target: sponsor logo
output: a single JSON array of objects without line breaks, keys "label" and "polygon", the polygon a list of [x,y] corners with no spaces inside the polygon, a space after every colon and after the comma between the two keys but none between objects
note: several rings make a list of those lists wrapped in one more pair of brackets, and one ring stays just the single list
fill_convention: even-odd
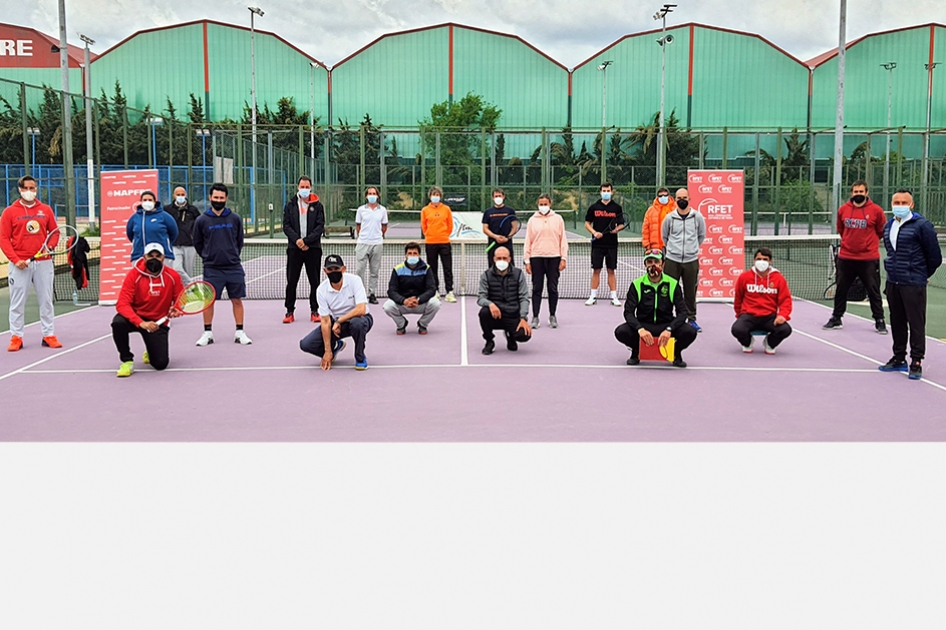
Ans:
[{"label": "sponsor logo", "polygon": [[721,234],[723,231],[723,227],[718,225],[712,225],[708,227],[708,232],[712,234]]},{"label": "sponsor logo", "polygon": [[730,268],[729,272],[731,276],[738,276],[742,274],[743,270],[739,268]]},{"label": "sponsor logo", "polygon": [[28,234],[36,234],[40,232],[40,223],[35,220],[29,220],[26,225],[26,230]]},{"label": "sponsor logo", "polygon": [[659,291],[660,295],[664,297],[668,296],[669,292],[669,286],[665,284],[662,284],[659,289]]},{"label": "sponsor logo", "polygon": [[743,181],[743,175],[741,174],[729,174],[728,179],[729,183],[742,183]]},{"label": "sponsor logo", "polygon": [[700,202],[698,209],[701,213],[710,215],[719,214],[731,214],[734,206],[731,204],[720,204],[716,199],[709,197]]},{"label": "sponsor logo", "polygon": [[33,40],[20,40],[0,39],[0,57],[6,56],[19,57],[33,56]]},{"label": "sponsor logo", "polygon": [[713,193],[713,187],[708,185],[703,185],[699,186],[699,192],[701,193],[708,194]]},{"label": "sponsor logo", "polygon": [[724,278],[719,281],[720,286],[730,287],[734,286],[734,282],[732,279]]},{"label": "sponsor logo", "polygon": [[709,279],[703,279],[699,281],[699,286],[706,287],[711,287],[715,284],[713,280]]},{"label": "sponsor logo", "polygon": [[701,175],[690,175],[689,181],[692,183],[696,183],[698,184],[703,182],[703,176]]},{"label": "sponsor logo", "polygon": [[110,190],[106,193],[106,196],[111,197],[120,197],[139,196],[148,189],[141,189],[112,190]]},{"label": "sponsor logo", "polygon": [[722,254],[725,250],[721,247],[716,246],[708,248],[708,253],[712,254],[713,255],[718,255]]},{"label": "sponsor logo", "polygon": [[712,183],[720,183],[724,180],[723,179],[722,175],[710,175],[708,179]]},{"label": "sponsor logo", "polygon": [[725,292],[721,290],[715,289],[708,292],[710,293],[710,297],[725,297],[726,292]]},{"label": "sponsor logo", "polygon": [[743,247],[731,246],[729,249],[729,253],[732,255],[744,255],[744,249]]},{"label": "sponsor logo", "polygon": [[857,229],[866,229],[868,224],[867,219],[844,218],[844,224],[846,228]]},{"label": "sponsor logo", "polygon": [[710,266],[714,264],[714,259],[709,257],[704,257],[699,259],[700,266],[701,265]]},{"label": "sponsor logo", "polygon": [[744,230],[743,226],[731,225],[728,228],[729,233],[734,234],[741,234],[745,231]]},{"label": "sponsor logo", "polygon": [[734,239],[730,236],[720,236],[719,238],[719,242],[723,244],[732,244]]},{"label": "sponsor logo", "polygon": [[751,293],[772,294],[777,294],[779,289],[772,287],[768,287],[764,285],[752,284],[747,284],[746,287],[747,292]]},{"label": "sponsor logo", "polygon": [[729,194],[733,192],[733,190],[731,186],[723,185],[719,185],[718,188],[718,192],[722,194]]},{"label": "sponsor logo", "polygon": [[724,274],[724,270],[719,268],[714,268],[709,269],[709,275],[714,276],[723,276]]},{"label": "sponsor logo", "polygon": [[734,264],[735,264],[734,259],[733,258],[725,257],[721,257],[719,260],[720,264],[730,266]]}]

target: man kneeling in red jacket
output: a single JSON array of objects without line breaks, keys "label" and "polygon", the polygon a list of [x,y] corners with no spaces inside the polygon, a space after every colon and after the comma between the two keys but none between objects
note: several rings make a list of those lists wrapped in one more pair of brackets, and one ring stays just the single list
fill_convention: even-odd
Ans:
[{"label": "man kneeling in red jacket", "polygon": [[160,325],[156,322],[166,316],[175,317],[181,315],[181,311],[171,306],[183,289],[179,273],[164,265],[164,247],[158,243],[150,243],[144,247],[144,257],[136,262],[124,280],[116,307],[117,313],[111,324],[113,338],[122,363],[117,373],[117,377],[127,377],[133,373],[134,356],[130,349],[129,336],[130,332],[140,332],[144,341],[146,350],[142,361],[157,370],[163,370],[169,365],[168,338],[169,329],[166,322]]},{"label": "man kneeling in red jacket", "polygon": [[788,323],[792,308],[792,297],[787,283],[783,275],[772,266],[772,253],[770,249],[763,247],[755,251],[753,268],[742,273],[739,277],[736,284],[734,307],[737,320],[731,328],[732,335],[741,343],[744,353],[751,353],[753,349],[752,332],[757,331],[767,332],[762,345],[766,354],[774,354],[778,345],[791,334],[792,330]]}]

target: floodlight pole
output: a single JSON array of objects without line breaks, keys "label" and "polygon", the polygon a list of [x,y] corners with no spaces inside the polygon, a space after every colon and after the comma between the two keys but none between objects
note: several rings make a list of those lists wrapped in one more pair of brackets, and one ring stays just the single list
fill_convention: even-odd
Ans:
[{"label": "floodlight pole", "polygon": [[922,170],[921,184],[923,199],[923,212],[929,212],[928,203],[929,163],[931,120],[933,70],[942,63],[940,62],[931,62],[924,65],[928,73],[928,94],[926,116],[926,132],[924,138],[923,147]]},{"label": "floodlight pole", "polygon": [[80,39],[85,43],[84,54],[85,75],[84,86],[85,108],[86,146],[87,157],[86,161],[87,167],[87,189],[89,212],[89,226],[94,226],[96,222],[95,193],[94,173],[92,121],[91,75],[90,52],[90,46],[96,42],[83,34],[79,34]]},{"label": "floodlight pole", "polygon": [[602,97],[602,128],[607,129],[606,114],[606,74],[608,66],[612,64],[612,60],[602,62],[597,69],[603,72]]},{"label": "floodlight pole", "polygon": [[[310,158],[314,164],[315,157],[314,140],[314,74],[317,64],[314,62],[310,62],[310,113],[309,117],[310,129]],[[314,167],[311,165],[310,169]]]},{"label": "floodlight pole", "polygon": [[63,127],[63,136],[62,149],[64,173],[64,182],[66,197],[66,221],[71,225],[75,225],[75,192],[73,188],[74,173],[73,164],[73,132],[71,112],[71,99],[69,95],[69,59],[68,44],[66,34],[67,30],[66,21],[65,0],[59,0],[58,5],[60,34],[59,43],[60,63],[62,78],[62,91],[61,100]]},{"label": "floodlight pole", "polygon": [[252,153],[252,157],[250,179],[251,216],[255,218],[255,193],[257,146],[256,148],[257,136],[257,102],[256,79],[255,54],[255,23],[254,19],[256,15],[263,16],[264,12],[258,7],[247,7],[251,15],[251,103]]},{"label": "floodlight pole", "polygon": [[838,74],[835,133],[834,144],[834,169],[832,199],[832,229],[836,229],[837,219],[837,213],[840,205],[842,184],[844,150],[843,146],[844,136],[844,90],[845,68],[846,24],[847,0],[840,0],[839,38],[838,53]]},{"label": "floodlight pole", "polygon": [[665,77],[667,38],[666,31],[666,16],[678,5],[670,4],[664,4],[654,16],[654,20],[662,20],[661,37],[658,42],[661,47],[661,86],[658,131],[657,172],[657,185],[664,185],[666,167],[665,132]]},{"label": "floodlight pole", "polygon": [[897,62],[889,62],[880,65],[888,72],[888,98],[887,102],[886,137],[886,142],[883,186],[884,188],[884,201],[888,198],[889,184],[890,150],[891,138],[890,131],[892,119],[892,72],[897,66]]}]

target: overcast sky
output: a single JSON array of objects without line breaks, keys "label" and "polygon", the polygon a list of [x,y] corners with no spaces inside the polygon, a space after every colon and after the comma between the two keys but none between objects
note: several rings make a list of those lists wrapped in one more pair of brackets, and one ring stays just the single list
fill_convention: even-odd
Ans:
[{"label": "overcast sky", "polygon": [[[330,66],[384,33],[450,22],[518,35],[570,68],[625,34],[649,30],[658,25],[651,17],[663,0],[594,0],[582,2],[571,0],[254,0],[266,13],[257,23],[259,29],[272,31]],[[839,0],[677,0],[678,6],[667,24],[695,22],[759,34],[804,61],[838,45]],[[138,30],[207,18],[237,25],[249,25],[248,1],[233,0],[66,0],[70,42],[81,44],[75,34],[80,31],[98,41],[94,49],[99,53]],[[848,0],[848,41],[868,33],[931,22],[946,23],[946,0],[914,0],[908,3],[889,0]],[[17,17],[7,15],[0,20],[23,24],[58,37],[58,0],[34,0],[32,9]]]}]

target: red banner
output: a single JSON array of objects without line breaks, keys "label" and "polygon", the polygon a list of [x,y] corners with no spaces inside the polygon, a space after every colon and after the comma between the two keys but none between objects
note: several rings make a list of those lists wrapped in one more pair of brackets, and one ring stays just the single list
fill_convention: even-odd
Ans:
[{"label": "red banner", "polygon": [[133,171],[108,171],[101,173],[101,247],[99,304],[114,305],[117,300],[122,284],[131,264],[132,243],[126,237],[126,227],[129,217],[135,212],[141,193],[147,190],[156,191],[158,187],[158,172],[154,170],[137,170]]},{"label": "red banner", "polygon": [[696,208],[705,219],[707,235],[700,252],[700,278],[698,283],[697,298],[704,300],[732,300],[735,295],[735,282],[744,269],[744,174],[742,170],[689,170],[688,175],[688,189],[691,207]]}]

